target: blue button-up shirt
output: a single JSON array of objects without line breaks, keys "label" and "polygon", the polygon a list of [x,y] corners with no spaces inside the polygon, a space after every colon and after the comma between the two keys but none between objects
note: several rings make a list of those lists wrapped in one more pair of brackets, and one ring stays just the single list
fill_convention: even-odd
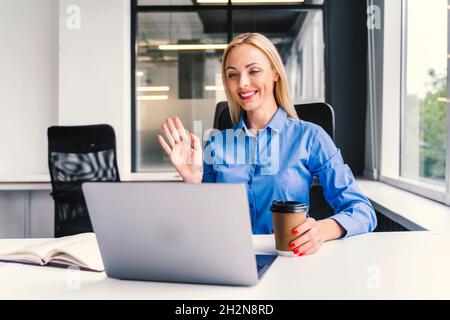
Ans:
[{"label": "blue button-up shirt", "polygon": [[246,183],[253,234],[267,234],[272,232],[273,226],[270,208],[272,201],[278,199],[303,202],[309,205],[309,191],[313,181],[313,177],[317,176],[324,190],[324,196],[336,213],[330,217],[339,223],[346,231],[345,237],[375,230],[377,221],[374,210],[370,202],[361,192],[349,167],[343,161],[340,151],[329,136],[321,127],[309,122],[290,118],[282,108],[278,108],[277,112],[265,127],[255,136],[247,129],[243,115],[239,122],[231,129],[220,131],[211,136],[205,145],[203,164],[203,182]]}]

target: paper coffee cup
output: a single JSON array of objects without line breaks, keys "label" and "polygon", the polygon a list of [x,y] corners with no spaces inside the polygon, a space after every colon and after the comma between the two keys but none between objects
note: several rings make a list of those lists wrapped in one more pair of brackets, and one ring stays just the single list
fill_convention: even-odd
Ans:
[{"label": "paper coffee cup", "polygon": [[306,221],[308,208],[306,204],[294,201],[274,200],[271,207],[274,232],[276,248],[278,255],[285,256],[296,256],[293,252],[289,245],[292,241],[298,237],[298,235],[294,235],[292,231],[304,222]]}]

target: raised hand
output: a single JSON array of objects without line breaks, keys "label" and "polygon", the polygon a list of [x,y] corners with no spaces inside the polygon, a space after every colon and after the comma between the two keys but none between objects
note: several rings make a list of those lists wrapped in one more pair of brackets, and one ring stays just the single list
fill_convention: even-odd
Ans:
[{"label": "raised hand", "polygon": [[174,117],[174,119],[168,118],[163,122],[162,129],[164,134],[168,142],[160,135],[157,136],[159,142],[166,153],[169,157],[174,167],[186,183],[201,183],[202,177],[202,147],[199,138],[191,132],[187,133],[181,121],[178,117]]}]

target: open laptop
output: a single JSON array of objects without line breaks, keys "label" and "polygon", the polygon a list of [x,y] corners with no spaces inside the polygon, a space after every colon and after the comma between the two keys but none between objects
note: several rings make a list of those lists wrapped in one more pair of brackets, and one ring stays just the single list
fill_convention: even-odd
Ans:
[{"label": "open laptop", "polygon": [[157,182],[86,182],[82,187],[107,275],[111,277],[122,279],[229,285],[255,285],[277,256],[271,255],[255,255],[252,240],[252,235],[246,188],[244,184],[196,184]]}]

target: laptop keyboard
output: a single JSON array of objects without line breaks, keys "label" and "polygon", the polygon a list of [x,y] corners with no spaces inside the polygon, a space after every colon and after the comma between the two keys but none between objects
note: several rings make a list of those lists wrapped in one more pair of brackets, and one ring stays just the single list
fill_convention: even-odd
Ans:
[{"label": "laptop keyboard", "polygon": [[276,258],[278,256],[274,255],[256,255],[256,259],[257,267],[258,278],[262,278],[263,275],[268,269]]}]

